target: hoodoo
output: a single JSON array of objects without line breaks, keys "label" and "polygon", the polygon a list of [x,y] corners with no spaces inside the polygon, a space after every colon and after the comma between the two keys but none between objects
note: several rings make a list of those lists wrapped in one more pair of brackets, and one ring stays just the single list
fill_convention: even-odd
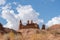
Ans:
[{"label": "hoodoo", "polygon": [[28,20],[26,25],[23,25],[21,20],[20,19],[19,28],[20,29],[29,29],[30,28],[39,29],[39,25],[37,23],[33,23],[32,19],[31,22]]}]

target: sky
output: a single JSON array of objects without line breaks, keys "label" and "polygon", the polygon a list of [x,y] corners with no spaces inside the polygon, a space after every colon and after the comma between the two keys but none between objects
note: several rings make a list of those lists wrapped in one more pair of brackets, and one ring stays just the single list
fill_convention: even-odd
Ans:
[{"label": "sky", "polygon": [[[13,29],[17,29],[19,28],[15,26],[19,26],[19,21],[22,20],[24,25],[25,23],[26,25],[27,20],[33,20],[33,22],[40,24],[38,25],[42,24],[46,24],[46,26],[51,26],[56,24],[60,24],[60,0],[0,0],[0,24],[1,22],[4,26],[5,27],[12,28]],[[8,27],[8,26],[9,26],[10,27]]]}]

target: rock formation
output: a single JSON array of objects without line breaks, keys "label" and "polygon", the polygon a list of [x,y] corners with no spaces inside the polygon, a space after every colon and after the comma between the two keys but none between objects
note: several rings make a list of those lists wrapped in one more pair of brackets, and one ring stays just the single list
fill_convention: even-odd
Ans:
[{"label": "rock formation", "polygon": [[51,26],[50,25],[49,30],[55,30],[60,29],[60,24],[56,24]]},{"label": "rock formation", "polygon": [[[29,21],[30,23],[29,19],[26,25],[23,25],[21,19],[20,22],[19,29],[21,30],[16,31],[12,29],[6,28],[5,29],[1,23],[0,24],[0,40],[60,40],[60,28],[60,24],[52,25],[53,26],[49,27],[49,30],[45,29],[45,24],[42,25],[42,30],[39,29],[39,25],[35,23],[33,23],[32,19],[30,24]],[[59,29],[59,30],[55,30],[55,29]],[[51,32],[51,30],[52,30],[52,31]]]},{"label": "rock formation", "polygon": [[15,34],[21,34],[21,33],[16,31],[12,29],[6,28],[5,29],[1,23],[0,24],[0,34],[5,34],[11,32],[13,32]]},{"label": "rock formation", "polygon": [[3,26],[0,22],[0,30],[4,30]]},{"label": "rock formation", "polygon": [[42,28],[42,30],[45,30],[45,25],[43,23]]},{"label": "rock formation", "polygon": [[32,19],[30,24],[29,21],[30,20],[28,20],[26,25],[23,25],[21,19],[20,22],[19,29],[29,29],[30,28],[39,29],[39,25],[37,23],[33,23]]}]

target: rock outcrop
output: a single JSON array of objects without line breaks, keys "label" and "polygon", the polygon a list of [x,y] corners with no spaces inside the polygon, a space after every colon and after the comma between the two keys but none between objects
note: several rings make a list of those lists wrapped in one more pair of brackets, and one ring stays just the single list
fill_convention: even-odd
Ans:
[{"label": "rock outcrop", "polygon": [[31,28],[36,29],[40,29],[38,24],[37,23],[33,23],[32,19],[30,24],[29,19],[26,25],[23,25],[21,19],[20,22],[19,29],[30,29]]}]

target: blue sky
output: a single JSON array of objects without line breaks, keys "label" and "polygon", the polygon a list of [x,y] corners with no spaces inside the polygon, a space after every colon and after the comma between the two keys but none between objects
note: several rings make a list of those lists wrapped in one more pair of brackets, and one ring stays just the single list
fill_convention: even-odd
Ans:
[{"label": "blue sky", "polygon": [[[56,17],[60,16],[60,0],[4,0],[7,2],[3,5],[0,5],[0,8],[6,5],[6,4],[16,2],[17,4],[17,5],[13,5],[12,3],[12,8],[15,12],[17,15],[18,11],[17,13],[15,9],[17,6],[18,4],[25,5],[31,5],[34,10],[40,14],[41,15],[37,18],[40,18],[44,20],[44,23],[46,23],[53,18]],[[6,20],[1,17],[0,18],[0,23],[4,24],[3,25],[7,23]],[[2,14],[0,10],[0,16]]]}]

